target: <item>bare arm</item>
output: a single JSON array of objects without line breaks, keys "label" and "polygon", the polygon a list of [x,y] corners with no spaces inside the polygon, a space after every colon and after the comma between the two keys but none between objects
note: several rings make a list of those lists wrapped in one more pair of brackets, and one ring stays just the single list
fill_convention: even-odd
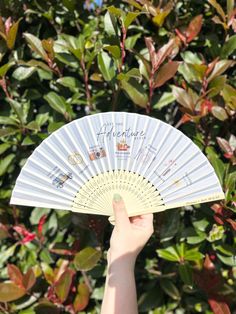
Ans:
[{"label": "bare arm", "polygon": [[138,255],[146,243],[153,232],[153,215],[151,214],[137,216],[129,218],[126,211],[125,205],[122,199],[119,195],[114,195],[113,206],[115,217],[115,224],[110,241],[110,247],[107,258],[108,260],[108,271],[106,279],[105,289],[102,307],[101,314],[137,314],[138,312],[136,290],[134,271],[135,262]]}]

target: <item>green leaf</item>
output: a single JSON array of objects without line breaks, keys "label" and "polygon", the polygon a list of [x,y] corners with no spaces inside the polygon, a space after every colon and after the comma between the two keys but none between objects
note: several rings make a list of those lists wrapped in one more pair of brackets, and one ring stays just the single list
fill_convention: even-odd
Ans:
[{"label": "green leaf", "polygon": [[117,77],[117,79],[122,80],[128,80],[133,77],[133,78],[140,79],[141,79],[141,74],[139,70],[140,69],[134,68],[130,69],[127,73],[123,73],[123,72],[118,74]]},{"label": "green leaf", "polygon": [[38,207],[34,208],[31,212],[30,219],[30,223],[33,225],[37,225],[39,222],[41,217],[45,215],[49,215],[49,214],[51,210],[48,208],[39,208]]},{"label": "green leaf", "polygon": [[191,286],[193,285],[193,275],[191,266],[187,263],[183,263],[185,264],[180,264],[179,263],[178,270],[180,277],[185,284]]},{"label": "green leaf", "polygon": [[20,131],[18,129],[10,128],[3,128],[1,129],[0,130],[0,137],[3,137],[15,134],[16,133]]},{"label": "green leaf", "polygon": [[141,14],[138,12],[128,12],[128,13],[124,19],[124,26],[126,29],[127,30],[128,28],[136,18],[136,17]]},{"label": "green leaf", "polygon": [[101,251],[99,251],[91,247],[86,247],[86,248],[82,250],[78,253],[75,256],[74,260],[74,264],[77,270],[86,271],[87,271],[95,267],[101,257]]},{"label": "green leaf", "polygon": [[50,124],[49,122],[48,129],[48,133],[52,133],[61,127],[66,123],[63,122],[51,122]]},{"label": "green leaf", "polygon": [[38,114],[37,115],[35,120],[40,128],[42,126],[48,121],[49,117],[49,113],[47,111],[46,113]]},{"label": "green leaf", "polygon": [[50,92],[43,97],[49,104],[54,110],[64,115],[66,112],[66,102],[64,98],[64,97],[59,95],[54,92]]},{"label": "green leaf", "polygon": [[119,47],[115,45],[105,45],[107,46],[103,46],[103,50],[104,49],[110,52],[115,59],[120,59],[121,55],[121,52]]},{"label": "green leaf", "polygon": [[232,12],[232,11],[234,8],[234,6],[235,0],[227,0],[227,10],[228,18]]},{"label": "green leaf", "polygon": [[218,177],[221,184],[222,186],[223,184],[223,180],[225,172],[226,167],[222,160],[220,160],[218,156],[214,151],[212,147],[207,147],[206,149],[206,153],[208,158],[212,165]]},{"label": "green leaf", "polygon": [[24,105],[23,104],[18,102],[18,101],[8,98],[8,102],[9,102],[12,108],[15,112],[21,123],[23,126],[26,122],[26,119],[27,115],[24,109]]},{"label": "green leaf", "polygon": [[118,17],[122,16],[123,14],[124,16],[124,12],[120,9],[113,6],[111,6],[107,8],[109,12],[113,14]]},{"label": "green leaf", "polygon": [[200,260],[204,258],[204,255],[203,254],[199,252],[199,248],[195,248],[187,250],[186,250],[184,254],[184,259],[188,261],[193,261]]},{"label": "green leaf", "polygon": [[25,126],[26,128],[31,130],[40,131],[40,128],[37,122],[36,121],[32,121]]},{"label": "green leaf", "polygon": [[228,119],[228,117],[227,113],[224,108],[216,105],[217,106],[213,106],[211,111],[214,117],[215,117],[219,120],[224,121]]},{"label": "green leaf", "polygon": [[178,231],[180,224],[180,211],[177,209],[173,209],[173,210],[169,212],[163,213],[162,222],[160,229],[160,241],[162,242],[167,241],[171,239],[175,236]]},{"label": "green leaf", "polygon": [[114,63],[109,54],[103,51],[102,52],[98,54],[98,64],[99,70],[100,70],[102,74],[104,79],[107,81],[111,81],[114,77],[116,73]]},{"label": "green leaf", "polygon": [[70,269],[68,269],[64,271],[60,277],[59,280],[57,280],[54,286],[55,293],[62,303],[65,302],[69,294],[70,288],[72,283],[73,273]]},{"label": "green leaf", "polygon": [[173,247],[168,247],[164,249],[159,249],[155,251],[157,252],[159,257],[169,261],[176,262],[180,261],[180,257],[177,252],[175,248]]},{"label": "green leaf", "polygon": [[72,92],[77,91],[78,91],[80,86],[80,82],[74,77],[67,76],[65,77],[60,78],[57,80],[57,84],[58,83],[65,87],[69,88]]},{"label": "green leaf", "polygon": [[6,143],[2,143],[4,144],[0,144],[0,155],[4,153],[4,152],[8,150],[8,148],[9,148],[13,145]]},{"label": "green leaf", "polygon": [[181,53],[181,56],[185,63],[196,64],[201,65],[202,63],[201,57],[200,59],[197,54],[190,51],[186,51]]},{"label": "green leaf", "polygon": [[57,306],[50,302],[46,300],[42,300],[44,301],[41,301],[36,305],[34,309],[36,313],[37,314],[44,314],[48,313],[53,314],[60,314],[61,312],[59,308]]},{"label": "green leaf", "polygon": [[110,36],[117,36],[118,34],[118,28],[116,19],[113,14],[112,14],[108,11],[107,11],[104,17],[104,31]]},{"label": "green leaf", "polygon": [[236,89],[230,85],[229,84],[225,84],[222,91],[221,92],[222,97],[223,97],[225,102],[227,106],[233,110],[236,110]]},{"label": "green leaf", "polygon": [[2,176],[6,173],[12,162],[15,158],[15,154],[11,154],[7,156],[6,157],[1,159],[0,162],[0,176]]},{"label": "green leaf", "polygon": [[18,125],[18,122],[12,118],[10,117],[4,116],[0,116],[0,124],[9,125]]},{"label": "green leaf", "polygon": [[32,67],[19,67],[13,72],[12,76],[16,79],[20,81],[22,81],[30,77],[36,70],[36,68]]},{"label": "green leaf", "polygon": [[46,52],[43,48],[41,40],[37,38],[37,37],[32,34],[28,33],[23,33],[24,37],[32,50],[42,57],[43,59],[47,61],[48,59],[47,53]]},{"label": "green leaf", "polygon": [[194,110],[194,104],[193,100],[191,96],[187,91],[182,88],[174,86],[172,86],[172,91],[174,96],[177,101],[178,102],[184,107],[192,111]]},{"label": "green leaf", "polygon": [[207,238],[208,241],[210,242],[214,242],[222,239],[224,235],[225,231],[223,226],[214,224],[211,229]]},{"label": "green leaf", "polygon": [[174,102],[175,100],[175,98],[172,92],[164,92],[159,100],[153,105],[153,109],[158,109],[160,110],[169,104]]},{"label": "green leaf", "polygon": [[131,36],[127,37],[125,41],[125,48],[128,49],[133,49],[137,41],[141,36],[141,33],[138,33],[138,34]]},{"label": "green leaf", "polygon": [[222,255],[218,253],[217,252],[217,256],[221,262],[228,266],[235,267],[236,267],[236,255],[230,256],[231,257],[227,256],[227,257]]},{"label": "green leaf", "polygon": [[210,82],[209,86],[209,90],[212,90],[208,93],[208,97],[211,98],[215,96],[221,92],[225,85],[227,77],[226,76],[226,75],[222,76],[219,76],[215,78]]},{"label": "green leaf", "polygon": [[13,23],[13,25],[11,26],[9,31],[7,35],[7,39],[6,42],[9,49],[13,49],[14,47],[17,34],[20,21],[23,19],[21,17],[17,22]]},{"label": "green leaf", "polygon": [[122,88],[133,102],[137,105],[141,107],[146,108],[147,103],[148,101],[148,97],[144,88],[142,84],[138,83],[135,79],[131,78],[130,80],[126,81],[127,80],[122,80],[121,82],[121,86]]},{"label": "green leaf", "polygon": [[222,74],[223,73],[230,67],[234,64],[235,64],[235,62],[231,60],[221,60],[217,62],[213,70],[209,76],[207,80],[208,82],[208,83],[216,77]]},{"label": "green leaf", "polygon": [[165,293],[171,297],[171,298],[175,300],[179,300],[180,299],[180,295],[179,291],[175,285],[173,284],[171,280],[165,279],[161,279],[160,282],[161,287]]},{"label": "green leaf", "polygon": [[236,49],[236,35],[231,36],[227,41],[226,41],[221,50],[221,58],[224,58],[225,59],[229,57]]},{"label": "green leaf", "polygon": [[10,302],[19,299],[26,294],[26,290],[25,289],[18,286],[11,282],[8,282],[4,283],[0,283],[0,302]]},{"label": "green leaf", "polygon": [[10,62],[9,62],[0,67],[0,77],[1,77],[5,76],[7,72],[15,63],[16,62],[12,61]]}]

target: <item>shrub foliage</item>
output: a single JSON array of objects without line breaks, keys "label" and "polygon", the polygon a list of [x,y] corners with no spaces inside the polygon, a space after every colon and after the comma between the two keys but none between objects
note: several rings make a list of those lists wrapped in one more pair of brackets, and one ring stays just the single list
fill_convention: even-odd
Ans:
[{"label": "shrub foliage", "polygon": [[161,119],[178,128],[190,137],[208,157],[218,176],[226,195],[225,201],[175,209],[155,215],[155,233],[139,257],[136,267],[139,313],[230,313],[235,307],[236,277],[236,224],[235,219],[236,139],[235,135],[236,85],[235,53],[236,49],[236,12],[234,0],[221,1],[175,0],[152,1],[148,0],[100,1],[52,0],[48,1],[14,0],[0,0],[0,152],[1,156],[0,165],[0,313],[32,314],[37,313],[99,313],[103,292],[106,265],[105,254],[109,244],[110,226],[103,217],[82,215],[64,211],[41,208],[25,208],[9,205],[9,200],[16,178],[29,155],[40,142],[61,126],[81,116],[107,111],[125,111],[142,113]]}]

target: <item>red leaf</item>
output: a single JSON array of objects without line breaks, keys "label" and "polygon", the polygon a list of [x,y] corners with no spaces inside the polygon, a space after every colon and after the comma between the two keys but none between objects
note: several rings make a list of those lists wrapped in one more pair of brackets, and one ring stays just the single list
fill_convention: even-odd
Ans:
[{"label": "red leaf", "polygon": [[10,280],[16,284],[17,285],[21,287],[23,287],[23,276],[21,272],[18,267],[13,264],[8,264],[7,267],[8,273]]},{"label": "red leaf", "polygon": [[211,112],[213,105],[213,103],[212,102],[208,100],[204,100],[202,104],[201,105],[201,115],[203,116],[207,114],[209,112]]},{"label": "red leaf", "polygon": [[47,215],[43,215],[40,219],[38,225],[38,232],[41,237],[43,227],[46,221]]},{"label": "red leaf", "polygon": [[185,35],[181,33],[178,29],[175,29],[175,31],[180,40],[186,45],[187,42],[186,37]]},{"label": "red leaf", "polygon": [[14,226],[13,229],[18,232],[18,233],[24,237],[20,242],[22,244],[26,244],[24,243],[31,242],[36,237],[35,233],[31,233],[24,228],[25,227],[19,226]]},{"label": "red leaf", "polygon": [[192,41],[199,33],[202,27],[202,15],[198,15],[191,21],[186,31],[185,31],[187,42],[188,43]]},{"label": "red leaf", "polygon": [[208,64],[207,69],[205,73],[206,76],[209,76],[210,72],[211,73],[219,59],[218,56],[217,58],[212,61],[212,62]]},{"label": "red leaf", "polygon": [[222,155],[224,156],[224,157],[228,159],[230,159],[235,155],[232,153],[226,153]]},{"label": "red leaf", "polygon": [[70,288],[71,288],[72,280],[74,273],[72,270],[68,269],[63,272],[63,273],[55,284],[54,289],[57,296],[61,302],[61,303],[65,302],[69,294]]},{"label": "red leaf", "polygon": [[224,220],[222,220],[219,216],[215,215],[213,217],[216,222],[221,225],[224,225]]},{"label": "red leaf", "polygon": [[214,264],[212,263],[211,259],[210,259],[208,254],[207,253],[204,261],[204,268],[208,270],[214,270],[215,268]]},{"label": "red leaf", "polygon": [[228,141],[223,138],[219,137],[216,137],[217,142],[220,147],[224,152],[228,154],[232,157],[233,155],[233,150],[230,145]]},{"label": "red leaf", "polygon": [[21,244],[25,244],[34,240],[36,236],[35,234],[28,234],[27,236],[23,238],[20,242]]},{"label": "red leaf", "polygon": [[211,208],[216,214],[223,215],[223,206],[222,206],[219,204],[216,203],[212,205]]},{"label": "red leaf", "polygon": [[30,290],[34,285],[36,281],[35,275],[31,267],[23,277],[23,286],[24,286],[26,290]]},{"label": "red leaf", "polygon": [[150,60],[152,64],[152,68],[155,68],[156,60],[156,55],[155,48],[153,44],[153,41],[151,37],[145,37],[145,43],[149,51],[150,59]]},{"label": "red leaf", "polygon": [[9,17],[5,22],[5,28],[6,34],[8,34],[12,25],[11,17]]},{"label": "red leaf", "polygon": [[231,312],[227,304],[228,303],[218,301],[210,298],[209,300],[208,298],[208,302],[211,307],[212,310],[214,314],[231,314]]},{"label": "red leaf", "polygon": [[230,218],[226,219],[226,221],[230,224],[232,228],[236,231],[236,221],[235,221]]},{"label": "red leaf", "polygon": [[171,39],[170,39],[168,43],[161,47],[158,51],[156,55],[155,66],[155,72],[170,54],[171,55],[173,49],[175,45],[175,39],[173,38]]},{"label": "red leaf", "polygon": [[190,121],[191,121],[191,116],[190,116],[186,114],[185,113],[181,119],[182,124],[186,123]]},{"label": "red leaf", "polygon": [[89,300],[89,296],[90,294],[88,286],[84,283],[80,283],[78,286],[78,293],[75,299],[73,304],[74,306],[75,311],[78,312],[83,310],[87,307]]},{"label": "red leaf", "polygon": [[161,86],[174,76],[178,69],[180,62],[176,61],[169,61],[169,62],[163,65],[159,70],[155,79],[155,83],[154,87],[156,88]]}]

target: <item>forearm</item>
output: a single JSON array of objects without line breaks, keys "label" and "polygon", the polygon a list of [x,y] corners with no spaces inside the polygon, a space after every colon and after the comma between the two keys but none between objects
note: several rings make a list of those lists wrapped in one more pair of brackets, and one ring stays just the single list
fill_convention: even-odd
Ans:
[{"label": "forearm", "polygon": [[129,260],[125,257],[121,257],[111,261],[108,257],[108,272],[106,278],[105,289],[102,306],[101,314],[138,314],[137,303],[136,287],[135,283],[134,270],[135,260]]}]

